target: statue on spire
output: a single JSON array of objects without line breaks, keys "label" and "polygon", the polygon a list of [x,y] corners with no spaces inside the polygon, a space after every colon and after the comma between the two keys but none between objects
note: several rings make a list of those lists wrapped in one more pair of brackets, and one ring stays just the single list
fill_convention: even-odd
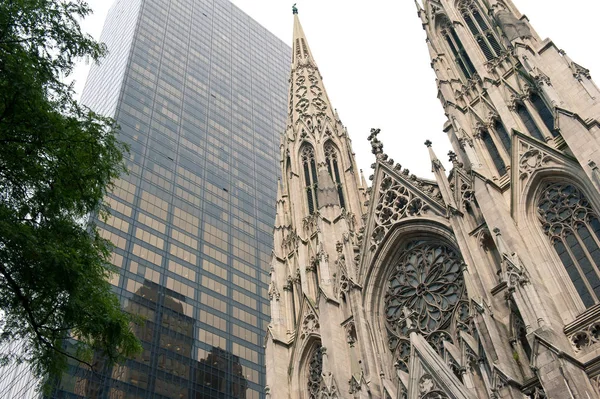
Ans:
[{"label": "statue on spire", "polygon": [[297,3],[296,3],[292,6],[293,14],[298,14],[298,8],[296,6]]}]

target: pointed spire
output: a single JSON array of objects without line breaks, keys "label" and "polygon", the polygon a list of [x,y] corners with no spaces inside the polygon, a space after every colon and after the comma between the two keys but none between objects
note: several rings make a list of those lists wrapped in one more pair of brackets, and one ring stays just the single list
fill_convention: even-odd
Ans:
[{"label": "pointed spire", "polygon": [[414,0],[415,4],[417,8],[418,13],[419,12],[423,11],[423,9],[420,2],[418,1],[420,0]]},{"label": "pointed spire", "polygon": [[317,67],[313,57],[309,47],[307,39],[300,22],[298,14],[296,9],[294,16],[293,44],[293,69],[300,64],[298,63],[307,63]]},{"label": "pointed spire", "polygon": [[436,180],[444,201],[446,205],[454,209],[458,209],[454,200],[448,179],[445,173],[445,169],[443,165],[436,155],[432,148],[432,143],[429,139],[425,143],[428,149],[432,165],[432,172],[435,174]]},{"label": "pointed spire", "polygon": [[365,189],[369,188],[368,187],[367,181],[366,181],[363,170],[361,168],[360,170],[360,174],[362,187]]}]

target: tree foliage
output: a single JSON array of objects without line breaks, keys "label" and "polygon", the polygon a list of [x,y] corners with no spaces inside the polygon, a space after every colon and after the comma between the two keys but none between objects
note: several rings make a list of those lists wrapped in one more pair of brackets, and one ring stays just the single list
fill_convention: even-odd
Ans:
[{"label": "tree foliage", "polygon": [[[61,81],[72,72],[75,60],[88,57],[97,62],[106,52],[105,47],[81,32],[78,22],[92,11],[83,0],[1,0],[0,5],[0,308],[2,312],[0,343],[18,340],[27,343],[20,359],[30,362],[38,376],[58,376],[65,368],[69,358],[89,363],[93,352],[100,352],[110,361],[119,361],[136,353],[142,347],[131,331],[131,317],[123,312],[107,281],[112,271],[110,243],[100,237],[95,227],[88,222],[90,215],[108,216],[101,200],[114,179],[124,171],[123,153],[126,149],[115,137],[116,129],[112,120],[101,116],[78,104],[73,98],[73,87]],[[64,337],[77,337],[76,351],[66,351]]]}]

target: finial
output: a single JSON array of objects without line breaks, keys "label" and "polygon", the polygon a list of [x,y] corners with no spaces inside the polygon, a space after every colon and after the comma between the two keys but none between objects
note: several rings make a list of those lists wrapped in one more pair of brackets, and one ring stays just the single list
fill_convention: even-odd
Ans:
[{"label": "finial", "polygon": [[455,152],[451,151],[448,152],[449,161],[454,165],[456,165],[457,161],[457,154]]},{"label": "finial", "polygon": [[376,136],[380,133],[380,129],[371,129],[370,133],[372,133],[368,136],[368,140],[371,142],[372,148],[372,153],[375,155],[379,154],[383,152],[383,143]]},{"label": "finial", "polygon": [[432,144],[433,143],[429,140],[426,140],[425,143],[424,143],[427,148],[431,148]]},{"label": "finial", "polygon": [[293,14],[298,14],[298,8],[296,6],[297,3],[296,3],[292,6]]}]

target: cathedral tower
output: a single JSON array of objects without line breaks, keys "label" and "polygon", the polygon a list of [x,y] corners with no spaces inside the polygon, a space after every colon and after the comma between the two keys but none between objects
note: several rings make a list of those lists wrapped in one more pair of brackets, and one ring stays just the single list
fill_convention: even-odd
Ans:
[{"label": "cathedral tower", "polygon": [[300,391],[312,396],[324,391],[334,394],[348,379],[338,381],[331,370],[348,369],[350,364],[359,369],[358,358],[345,338],[352,328],[347,322],[351,313],[346,300],[340,299],[339,287],[356,279],[356,271],[353,265],[354,252],[353,239],[362,222],[361,217],[364,213],[365,183],[357,169],[349,137],[327,95],[322,79],[295,9],[294,16],[293,51],[288,110],[289,114],[286,131],[281,138],[281,169],[283,178],[279,187],[275,228],[275,248],[272,259],[270,293],[272,318],[267,337],[267,359],[268,391],[272,398],[293,398]]},{"label": "cathedral tower", "polygon": [[416,3],[437,79],[438,95],[448,119],[444,127],[455,150],[449,154],[453,167],[447,175],[430,142],[426,141],[435,181],[419,178],[397,164],[384,152],[379,130],[373,129],[369,138],[376,160],[370,189],[358,176],[345,130],[332,110],[296,14],[288,128],[282,139],[282,180],[279,197],[271,285],[272,322],[267,337],[267,381],[272,398],[473,398],[600,398],[600,92],[586,69],[572,60],[549,39],[542,40],[510,0],[426,0]]}]

